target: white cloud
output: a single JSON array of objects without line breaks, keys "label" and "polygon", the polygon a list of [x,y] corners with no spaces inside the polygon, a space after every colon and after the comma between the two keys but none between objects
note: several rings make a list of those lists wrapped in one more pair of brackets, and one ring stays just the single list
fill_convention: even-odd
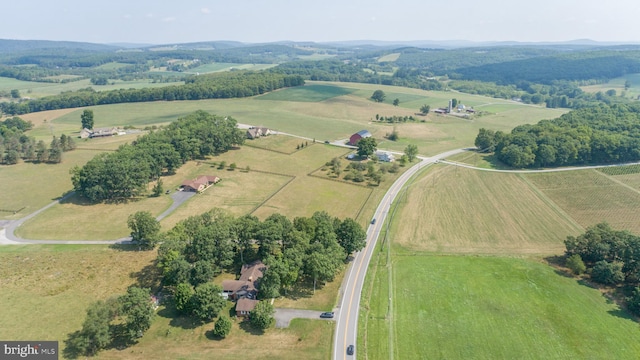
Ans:
[{"label": "white cloud", "polygon": [[148,18],[152,18],[154,17],[153,13],[148,13],[144,16]]},{"label": "white cloud", "polygon": [[202,8],[201,11],[204,14],[209,14],[211,12],[209,8]]},{"label": "white cloud", "polygon": [[125,14],[124,13],[123,18],[128,19],[132,18],[132,15],[130,14]]},{"label": "white cloud", "polygon": [[166,17],[161,20],[164,22],[173,22],[177,19],[174,17]]}]

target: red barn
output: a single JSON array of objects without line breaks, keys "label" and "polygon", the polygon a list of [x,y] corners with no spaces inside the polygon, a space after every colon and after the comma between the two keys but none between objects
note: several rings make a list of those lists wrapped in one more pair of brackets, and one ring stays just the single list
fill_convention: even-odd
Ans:
[{"label": "red barn", "polygon": [[371,133],[367,130],[362,130],[350,136],[349,145],[355,146],[360,140],[364,138],[371,137]]}]

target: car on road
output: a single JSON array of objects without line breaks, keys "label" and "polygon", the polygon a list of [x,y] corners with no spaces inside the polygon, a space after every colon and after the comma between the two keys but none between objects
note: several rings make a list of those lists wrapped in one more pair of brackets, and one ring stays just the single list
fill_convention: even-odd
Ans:
[{"label": "car on road", "polygon": [[334,316],[334,312],[324,312],[320,314],[320,318],[333,318]]},{"label": "car on road", "polygon": [[372,225],[376,223],[376,218],[373,218],[371,221],[371,223]]},{"label": "car on road", "polygon": [[348,346],[346,351],[347,355],[353,355],[354,353],[354,345],[350,345]]}]

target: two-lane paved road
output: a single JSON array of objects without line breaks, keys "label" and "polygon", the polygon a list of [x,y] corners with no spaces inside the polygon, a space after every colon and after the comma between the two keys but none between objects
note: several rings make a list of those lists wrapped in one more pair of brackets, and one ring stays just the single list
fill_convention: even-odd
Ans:
[{"label": "two-lane paved road", "polygon": [[346,359],[355,358],[358,351],[356,346],[353,356],[347,355],[346,350],[349,345],[356,345],[357,339],[358,315],[362,288],[367,270],[375,245],[384,223],[390,207],[392,203],[407,181],[422,168],[439,160],[464,151],[466,149],[456,149],[428,158],[420,158],[420,162],[409,169],[396,180],[384,196],[374,214],[375,224],[370,224],[367,233],[367,245],[363,250],[355,254],[353,261],[344,280],[342,298],[339,306],[340,310],[337,314],[334,342],[333,359]]}]

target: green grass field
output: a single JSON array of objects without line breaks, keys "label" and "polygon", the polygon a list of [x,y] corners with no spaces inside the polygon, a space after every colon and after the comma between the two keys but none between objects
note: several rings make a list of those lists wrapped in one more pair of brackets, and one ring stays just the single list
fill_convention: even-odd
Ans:
[{"label": "green grass field", "polygon": [[440,165],[426,170],[408,188],[407,193],[396,202],[398,209],[391,226],[390,243],[374,255],[364,288],[359,327],[359,352],[369,359],[432,359],[543,359],[608,358],[633,359],[639,356],[637,321],[599,291],[574,278],[568,277],[543,261],[543,256],[562,255],[566,236],[581,233],[583,228],[605,220],[617,228],[638,231],[634,221],[640,206],[640,175],[636,166],[526,175],[494,173]]},{"label": "green grass field", "polygon": [[19,89],[22,96],[34,98],[59,94],[64,91],[75,91],[84,88],[91,87],[96,91],[104,91],[120,89],[155,87],[163,87],[171,85],[181,84],[184,82],[160,83],[154,83],[149,80],[123,81],[119,80],[110,80],[108,85],[92,85],[89,79],[82,80],[66,83],[56,83],[34,82],[23,81],[10,78],[0,77],[0,90],[9,91],[13,89]]},{"label": "green grass field", "polygon": [[289,88],[280,90],[260,96],[257,99],[264,100],[290,101],[311,102],[318,102],[326,100],[351,93],[351,91],[345,88],[327,85],[306,85],[308,86]]},{"label": "green grass field", "polygon": [[[587,170],[583,171],[573,171],[560,174],[537,174],[527,175],[528,179],[582,226],[587,227],[605,221],[617,229],[624,229],[640,234],[640,224],[638,220],[638,211],[640,207],[640,190],[638,186],[640,182],[640,175],[637,174],[610,176],[596,170]],[[625,182],[635,185],[635,187],[626,184]]]},{"label": "green grass field", "polygon": [[435,166],[412,184],[400,199],[401,205],[396,216],[404,223],[414,226],[399,226],[396,231],[394,242],[402,252],[424,251],[441,253],[496,254],[560,254],[564,246],[562,242],[567,235],[577,235],[582,229],[560,209],[544,197],[524,179],[520,175],[486,172],[450,166]]},{"label": "green grass field", "polygon": [[[81,329],[86,309],[90,303],[124,293],[129,285],[157,286],[153,279],[155,252],[121,251],[102,246],[59,245],[0,246],[0,302],[5,310],[0,313],[0,338],[4,340],[22,340],[27,339],[58,340],[62,351],[68,334]],[[261,336],[239,322],[234,322],[231,334],[224,340],[213,340],[209,333],[214,323],[197,324],[178,316],[170,310],[160,306],[152,326],[136,345],[123,350],[111,349],[98,354],[97,359],[236,359],[239,349],[251,352],[255,358],[270,359],[327,359],[330,353],[333,328],[331,321],[294,320],[288,329],[269,329]],[[335,290],[327,287],[335,299]]]},{"label": "green grass field", "polygon": [[[640,95],[640,74],[628,74],[628,75],[610,80],[606,83],[594,85],[584,86],[580,87],[583,91],[592,93],[601,92],[605,93],[609,90],[615,90],[617,96],[621,96],[624,94],[625,97],[635,99]],[[627,80],[629,81],[631,86],[629,89],[625,90],[624,86]]]},{"label": "green grass field", "polygon": [[205,64],[188,70],[188,71],[183,72],[188,74],[205,73],[220,72],[234,70],[253,70],[255,71],[262,70],[277,66],[276,64],[248,64],[226,63],[211,63],[209,64]]},{"label": "green grass field", "polygon": [[[387,324],[393,334],[389,338],[382,332],[371,331],[367,339],[367,359],[389,359],[386,348],[393,349],[393,358],[405,359],[637,359],[640,355],[638,324],[598,291],[557,273],[548,265],[529,259],[463,256],[443,256],[415,254],[411,256],[394,255],[392,283],[393,303],[391,319]],[[375,321],[386,314],[386,304],[373,301],[371,305]]]}]

